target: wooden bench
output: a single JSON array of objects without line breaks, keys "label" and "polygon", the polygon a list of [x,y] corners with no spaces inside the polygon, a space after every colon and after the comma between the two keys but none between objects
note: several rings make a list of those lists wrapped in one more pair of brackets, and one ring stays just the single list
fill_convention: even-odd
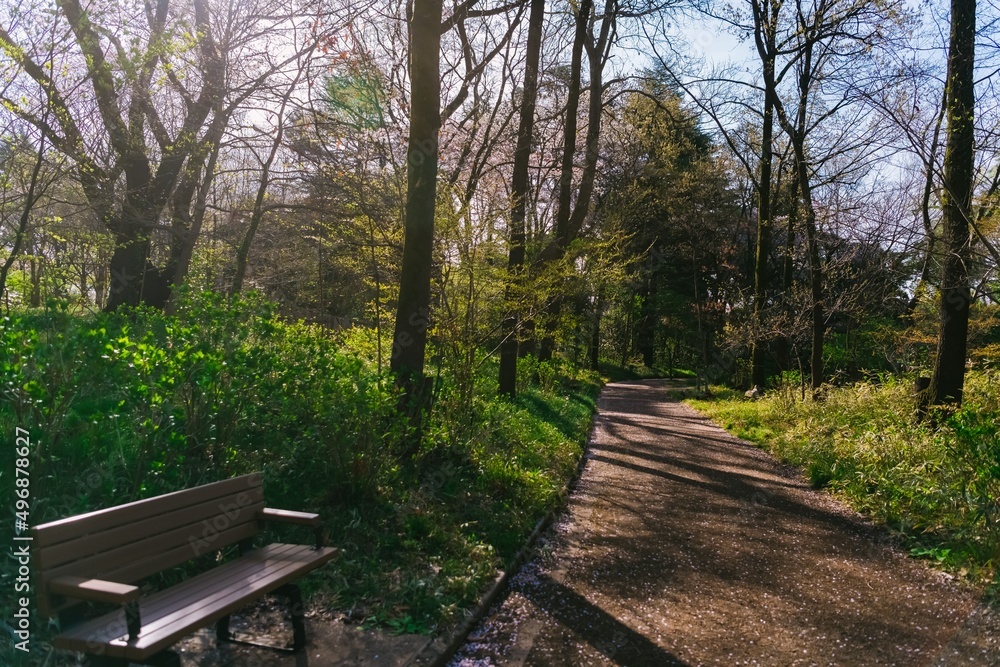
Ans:
[{"label": "wooden bench", "polygon": [[[193,630],[215,623],[217,637],[223,641],[237,641],[228,630],[229,615],[264,594],[275,593],[289,598],[294,638],[289,650],[300,650],[305,644],[304,615],[299,591],[291,582],[337,556],[337,549],[324,546],[319,515],[265,508],[261,475],[252,474],[47,523],[33,528],[33,561],[39,613],[49,616],[59,614],[61,631],[52,642],[57,648],[86,653],[91,665],[126,665],[130,662],[179,667],[179,655],[166,649]],[[162,591],[143,597],[135,582],[236,543],[240,556]],[[251,542],[267,521],[313,526],[317,542],[313,545],[273,544],[254,550]],[[80,609],[85,601],[110,603],[121,608],[93,619],[84,619]]]}]

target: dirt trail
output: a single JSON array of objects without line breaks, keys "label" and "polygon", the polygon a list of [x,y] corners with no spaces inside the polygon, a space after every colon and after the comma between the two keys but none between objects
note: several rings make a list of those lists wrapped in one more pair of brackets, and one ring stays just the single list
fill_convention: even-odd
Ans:
[{"label": "dirt trail", "polygon": [[564,515],[540,549],[539,556],[512,579],[511,592],[473,633],[452,666],[535,665],[544,667],[596,665],[759,665],[789,667],[797,665],[867,666],[872,665],[1000,665],[1000,620],[966,588],[899,552],[885,532],[869,525],[828,495],[810,489],[803,479],[762,451],[732,437],[687,406],[668,399],[665,381],[610,384],[603,393],[584,473]]}]

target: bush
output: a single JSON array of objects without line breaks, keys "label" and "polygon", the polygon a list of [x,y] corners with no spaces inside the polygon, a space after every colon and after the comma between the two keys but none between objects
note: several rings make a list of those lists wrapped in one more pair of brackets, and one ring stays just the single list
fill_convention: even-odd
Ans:
[{"label": "bush", "polygon": [[[337,349],[319,328],[280,322],[271,306],[254,296],[229,301],[217,295],[203,294],[183,301],[175,317],[148,310],[77,317],[61,309],[9,317],[0,324],[4,402],[0,407],[0,419],[9,430],[16,426],[28,429],[37,445],[33,462],[44,467],[53,486],[62,487],[82,470],[103,480],[83,493],[73,507],[52,507],[50,502],[32,511],[36,523],[73,511],[88,510],[96,493],[104,503],[131,500],[262,468],[281,496],[281,488],[321,488],[332,497],[355,497],[372,490],[385,459],[386,445],[401,429],[391,389],[355,356]],[[302,487],[304,471],[325,481]],[[44,484],[35,490],[39,500],[54,497]],[[312,500],[297,496],[296,504]]]}]

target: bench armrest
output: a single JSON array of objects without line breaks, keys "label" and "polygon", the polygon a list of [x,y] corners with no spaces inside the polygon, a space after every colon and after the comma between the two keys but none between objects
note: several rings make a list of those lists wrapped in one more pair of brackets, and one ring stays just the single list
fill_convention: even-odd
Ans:
[{"label": "bench armrest", "polygon": [[324,546],[325,542],[321,520],[319,514],[284,510],[269,508],[264,508],[258,512],[259,519],[266,521],[271,521],[308,526],[313,528],[315,535],[316,548],[318,549]]},{"label": "bench armrest", "polygon": [[63,576],[52,580],[48,585],[51,592],[62,596],[85,600],[117,604],[123,606],[130,641],[138,637],[141,627],[141,619],[138,602],[140,595],[140,589],[136,586],[96,579],[87,579],[69,576]]},{"label": "bench armrest", "polygon": [[315,527],[321,525],[321,520],[319,514],[284,510],[269,508],[265,508],[259,511],[259,518],[263,520],[302,525]]},{"label": "bench armrest", "polygon": [[123,605],[138,599],[140,595],[140,589],[135,586],[102,580],[68,576],[63,576],[52,580],[49,584],[49,588],[52,593],[72,598]]}]

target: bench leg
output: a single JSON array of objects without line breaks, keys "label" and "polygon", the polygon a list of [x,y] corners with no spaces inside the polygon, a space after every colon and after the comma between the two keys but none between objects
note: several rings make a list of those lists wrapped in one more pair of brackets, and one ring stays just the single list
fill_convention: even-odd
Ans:
[{"label": "bench leg", "polygon": [[273,591],[275,594],[287,598],[293,632],[293,639],[291,645],[287,647],[269,645],[242,638],[242,634],[239,639],[229,630],[230,616],[222,617],[216,621],[216,636],[217,642],[224,642],[283,651],[297,652],[305,648],[306,643],[305,618],[305,611],[300,590],[296,585],[287,584]]},{"label": "bench leg", "polygon": [[128,667],[129,663],[126,659],[101,655],[87,655],[84,660],[84,664],[87,667]]},{"label": "bench leg", "polygon": [[180,654],[166,650],[156,654],[147,660],[145,664],[155,667],[181,667]]},{"label": "bench leg", "polygon": [[304,620],[305,616],[301,593],[298,587],[289,583],[279,591],[289,599],[289,608],[293,630],[293,642],[292,647],[294,651],[298,651],[304,648],[306,643],[305,625]]},{"label": "bench leg", "polygon": [[217,620],[216,625],[216,635],[217,641],[222,642],[228,641],[232,638],[229,630],[230,616],[227,615]]},{"label": "bench leg", "polygon": [[[164,650],[147,659],[141,663],[153,667],[181,667],[180,655],[172,651]],[[88,655],[85,659],[85,665],[88,667],[128,667],[133,664],[130,660],[122,658],[99,655]]]}]

